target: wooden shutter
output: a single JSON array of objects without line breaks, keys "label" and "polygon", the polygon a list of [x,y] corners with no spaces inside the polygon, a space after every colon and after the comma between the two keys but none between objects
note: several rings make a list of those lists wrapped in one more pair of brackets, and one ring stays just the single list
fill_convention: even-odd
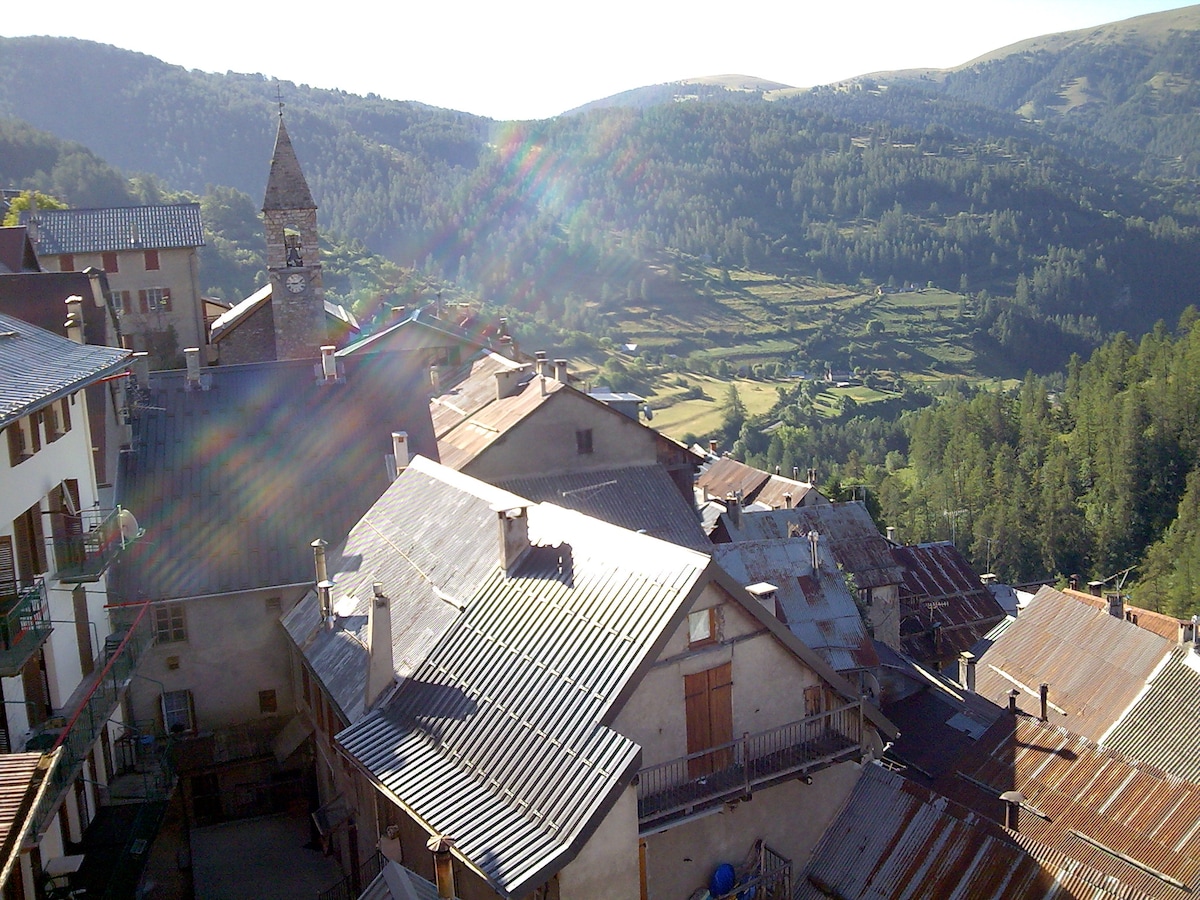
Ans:
[{"label": "wooden shutter", "polygon": [[6,597],[15,596],[17,589],[17,574],[12,536],[5,535],[0,537],[0,597]]},{"label": "wooden shutter", "polygon": [[[687,751],[689,755],[711,748],[727,744],[733,740],[732,715],[732,691],[731,662],[685,677],[685,713],[687,733]],[[698,777],[729,766],[732,752],[727,748],[689,761],[689,777]]]},{"label": "wooden shutter", "polygon": [[160,309],[163,311],[171,311],[171,294],[169,288],[162,288],[161,295]]},{"label": "wooden shutter", "polygon": [[16,555],[18,571],[22,582],[26,584],[32,584],[35,578],[46,571],[46,556],[40,504],[36,504],[31,509],[21,514],[14,522],[14,529],[16,533]]},{"label": "wooden shutter", "polygon": [[39,412],[34,412],[28,419],[31,437],[31,452],[35,453],[39,451],[41,447],[40,422],[41,417]]},{"label": "wooden shutter", "polygon": [[7,434],[10,460],[10,466],[16,467],[25,458],[24,443],[24,438],[19,420],[9,425],[5,430]]},{"label": "wooden shutter", "polygon": [[149,313],[149,302],[147,292],[145,289],[139,289],[138,292],[139,310],[143,313]]}]

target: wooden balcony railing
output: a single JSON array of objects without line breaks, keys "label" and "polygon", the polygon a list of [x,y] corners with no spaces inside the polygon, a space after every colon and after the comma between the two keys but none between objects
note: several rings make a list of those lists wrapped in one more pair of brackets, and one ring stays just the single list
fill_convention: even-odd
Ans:
[{"label": "wooden balcony railing", "polygon": [[863,731],[862,703],[853,702],[839,708],[755,734],[746,733],[741,738],[725,744],[644,768],[639,771],[637,784],[639,824],[643,831],[730,800],[750,797],[755,789],[791,777],[800,777],[842,761],[860,756]]}]

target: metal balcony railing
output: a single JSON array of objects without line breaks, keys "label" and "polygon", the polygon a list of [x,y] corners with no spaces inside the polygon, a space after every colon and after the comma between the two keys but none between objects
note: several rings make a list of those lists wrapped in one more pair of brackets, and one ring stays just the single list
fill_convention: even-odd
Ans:
[{"label": "metal balcony railing", "polygon": [[12,677],[19,675],[25,664],[53,630],[49,619],[46,588],[43,578],[37,577],[32,584],[25,586],[12,586],[11,590],[0,590],[0,677]]},{"label": "metal balcony railing", "polygon": [[79,533],[55,535],[53,542],[58,569],[57,578],[64,583],[92,582],[98,580],[117,556],[136,536],[136,520],[119,506],[111,510],[91,509],[82,511],[78,518]]},{"label": "metal balcony railing", "polygon": [[853,702],[842,707],[755,734],[748,733],[733,741],[639,770],[637,783],[639,824],[643,829],[670,821],[730,800],[750,797],[755,789],[792,776],[799,777],[862,754],[863,714],[861,703]]},{"label": "metal balcony railing", "polygon": [[[113,619],[121,638],[111,637],[112,648],[102,669],[86,677],[59,716],[54,717],[49,721],[66,723],[61,727],[46,731],[45,737],[56,734],[52,750],[60,750],[56,763],[48,777],[48,787],[33,817],[36,833],[40,836],[48,825],[64,794],[81,771],[84,761],[120,702],[134,674],[143,652],[152,645],[153,631],[148,602],[114,611]],[[130,622],[128,614],[137,611]]]}]

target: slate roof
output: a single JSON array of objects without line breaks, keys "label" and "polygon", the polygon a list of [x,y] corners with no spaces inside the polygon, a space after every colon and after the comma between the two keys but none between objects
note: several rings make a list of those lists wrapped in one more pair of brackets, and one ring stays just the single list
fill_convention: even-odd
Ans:
[{"label": "slate roof", "polygon": [[60,398],[125,369],[131,356],[131,351],[101,346],[82,345],[11,316],[0,313],[0,428]]},{"label": "slate roof", "polygon": [[793,900],[827,900],[831,895],[846,900],[886,900],[894,898],[968,898],[972,900],[1096,900],[1147,900],[1146,895],[1115,886],[1104,874],[1029,841],[1022,841],[1001,827],[877,764],[866,765],[845,806],[820,840],[805,868],[797,874]]},{"label": "slate roof", "polygon": [[105,272],[90,268],[83,272],[26,272],[11,274],[0,274],[0,311],[36,325],[61,336],[66,336],[66,299],[76,295],[82,298],[81,308],[84,330],[84,343],[102,345],[108,344],[108,334],[120,335],[120,324],[114,311],[107,305],[98,307],[93,298],[92,273],[98,278],[100,290],[107,294],[108,284]]},{"label": "slate roof", "polygon": [[706,579],[709,559],[701,554],[597,521],[544,503],[528,510],[531,548],[508,576],[497,565],[420,667],[390,701],[337,736],[340,744],[382,787],[434,831],[453,836],[457,848],[504,896],[522,896],[560,868],[580,847],[636,773],[641,753],[638,745],[608,727],[639,670],[649,663]]},{"label": "slate roof", "polygon": [[893,547],[893,557],[905,570],[899,593],[901,616],[900,636],[904,652],[915,659],[925,661],[952,659],[972,646],[1005,616],[1005,612],[959,551],[949,542]]},{"label": "slate roof", "polygon": [[398,677],[408,678],[422,665],[435,644],[459,617],[461,610],[500,563],[496,507],[511,508],[528,505],[528,501],[417,456],[351,530],[343,546],[331,546],[327,552],[327,568],[334,585],[330,593],[334,609],[340,613],[336,630],[320,628],[320,612],[314,590],[283,617],[283,625],[348,723],[358,722],[364,712],[368,604],[374,581],[383,582],[385,595],[395,600],[391,606],[393,666]]},{"label": "slate roof", "polygon": [[959,762],[954,771],[939,779],[934,789],[980,814],[1000,822],[1004,812],[1000,794],[1014,789],[1023,796],[1016,829],[1023,840],[1033,841],[1112,877],[1119,884],[1164,900],[1193,896],[1200,882],[1200,786],[1126,759],[1062,728],[1047,725],[1027,715],[1003,715]]},{"label": "slate roof", "polygon": [[818,544],[819,567],[813,571],[812,551],[807,537],[787,539],[744,541],[732,544],[718,544],[713,547],[714,559],[742,586],[766,582],[776,587],[776,598],[786,626],[803,643],[819,653],[834,669],[842,672],[877,666],[879,661],[860,615],[854,598],[836,565],[832,551],[826,541]]},{"label": "slate roof", "polygon": [[1153,674],[1145,691],[1125,714],[1101,740],[1102,745],[1132,759],[1153,765],[1169,773],[1200,783],[1200,716],[1197,711],[1200,700],[1200,657],[1191,646],[1176,647],[1164,666]]},{"label": "slate roof", "polygon": [[[199,203],[182,203],[93,209],[38,210],[36,214],[37,232],[36,248],[39,254],[78,254],[128,250],[194,248],[205,245]],[[28,213],[21,213],[21,224],[28,224]]]},{"label": "slate roof", "polygon": [[701,528],[696,512],[689,507],[665,469],[659,465],[643,465],[497,481],[499,486],[536,502],[551,502],[633,531],[638,531],[702,552],[712,552],[713,546]]},{"label": "slate roof", "polygon": [[1020,616],[1011,622],[979,656],[976,666],[976,691],[999,705],[1006,705],[1010,689],[1019,689],[1019,708],[1034,714],[1040,713],[1039,684],[1048,682],[1051,721],[1091,740],[1098,740],[1143,691],[1144,686],[1175,645],[1152,633],[1068,597],[1051,587],[1043,587]]},{"label": "slate roof", "polygon": [[133,452],[123,453],[117,501],[135,512],[147,533],[115,566],[109,589],[123,600],[181,598],[313,581],[311,541],[320,537],[333,544],[341,540],[389,485],[384,456],[392,452],[390,432],[407,430],[411,452],[436,455],[421,370],[405,378],[366,359],[346,364],[343,383],[321,384],[314,373],[315,360],[297,360],[204,368],[202,375],[211,388],[188,390],[184,371],[151,373],[148,392],[138,401]]},{"label": "slate roof", "polygon": [[26,272],[40,272],[41,268],[25,226],[0,226],[0,274],[8,274]]},{"label": "slate roof", "polygon": [[859,589],[899,584],[904,572],[893,557],[890,544],[879,532],[864,505],[856,501],[768,511],[741,511],[736,518],[727,513],[721,517],[721,528],[731,541],[738,541],[787,538],[792,533],[806,534],[815,530],[830,544],[838,564],[853,574]]},{"label": "slate roof", "polygon": [[283,120],[280,114],[277,133],[262,210],[313,210],[317,207],[298,161]]}]

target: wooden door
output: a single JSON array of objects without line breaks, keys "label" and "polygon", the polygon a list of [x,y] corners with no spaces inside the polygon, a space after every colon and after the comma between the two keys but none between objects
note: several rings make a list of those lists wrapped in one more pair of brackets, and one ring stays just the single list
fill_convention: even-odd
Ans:
[{"label": "wooden door", "polygon": [[689,777],[696,778],[728,767],[732,761],[731,748],[725,746],[733,740],[731,662],[685,677],[685,705],[688,755],[716,747],[724,748],[689,760]]}]

